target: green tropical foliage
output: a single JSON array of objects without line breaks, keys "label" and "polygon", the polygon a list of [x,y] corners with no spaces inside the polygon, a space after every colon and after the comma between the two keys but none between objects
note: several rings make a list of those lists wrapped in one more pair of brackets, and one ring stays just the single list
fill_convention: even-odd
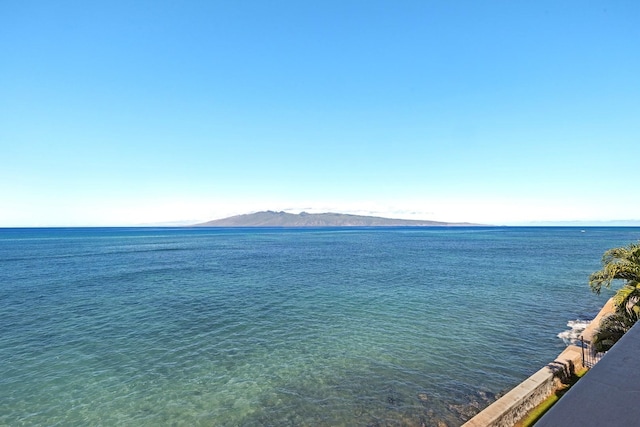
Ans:
[{"label": "green tropical foliage", "polygon": [[603,268],[591,275],[589,284],[591,288],[595,293],[599,294],[603,286],[609,288],[614,279],[626,280],[628,284],[638,285],[640,281],[640,244],[631,244],[626,247],[614,248],[605,252],[602,258]]},{"label": "green tropical foliage", "polygon": [[626,247],[614,248],[605,252],[602,259],[603,268],[590,276],[589,284],[593,292],[600,294],[602,288],[610,288],[613,280],[623,280],[624,284],[616,293],[612,299],[616,312],[603,318],[593,338],[593,343],[598,351],[606,351],[626,333],[640,318],[640,244],[631,244]]},{"label": "green tropical foliage", "polygon": [[636,320],[629,317],[629,316],[614,313],[604,317],[600,322],[600,324],[597,330],[592,337],[592,344],[597,352],[604,352],[609,350],[634,324]]}]

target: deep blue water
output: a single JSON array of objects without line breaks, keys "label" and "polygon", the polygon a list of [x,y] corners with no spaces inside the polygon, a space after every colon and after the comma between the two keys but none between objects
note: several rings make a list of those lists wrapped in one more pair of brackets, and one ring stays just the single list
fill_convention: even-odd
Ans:
[{"label": "deep blue water", "polygon": [[566,329],[567,320],[593,317],[608,297],[590,294],[587,276],[599,268],[603,251],[640,240],[640,228],[411,228],[357,229],[229,229],[107,228],[103,229],[0,229],[0,425],[155,425],[258,426],[459,425],[504,392],[556,357],[565,346],[556,334]]}]

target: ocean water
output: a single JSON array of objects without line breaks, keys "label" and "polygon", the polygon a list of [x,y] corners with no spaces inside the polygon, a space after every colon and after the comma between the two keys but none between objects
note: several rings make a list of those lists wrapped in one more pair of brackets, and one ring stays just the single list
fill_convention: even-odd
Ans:
[{"label": "ocean water", "polygon": [[603,251],[640,240],[640,228],[499,228],[267,229],[171,229],[167,228],[61,229],[0,229],[0,425],[243,426],[457,426],[561,353],[566,343],[558,337],[569,321],[591,319],[609,295],[596,296],[588,290],[588,275],[599,268]]}]

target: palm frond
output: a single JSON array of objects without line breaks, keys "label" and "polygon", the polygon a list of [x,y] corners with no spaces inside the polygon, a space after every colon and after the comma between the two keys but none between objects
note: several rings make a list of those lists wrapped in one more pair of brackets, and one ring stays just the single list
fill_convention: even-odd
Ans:
[{"label": "palm frond", "polygon": [[626,284],[617,291],[612,300],[614,305],[618,311],[622,311],[631,312],[633,306],[637,304],[640,297],[640,287],[630,284]]},{"label": "palm frond", "polygon": [[640,245],[636,244],[631,244],[626,247],[614,248],[605,252],[602,258],[603,268],[590,276],[589,281],[589,285],[594,293],[600,294],[603,287],[609,288],[613,280],[624,280],[628,282],[640,282]]},{"label": "palm frond", "polygon": [[599,295],[603,287],[609,288],[614,280],[623,280],[624,284],[616,293],[613,298],[613,303],[615,307],[615,313],[602,319],[598,328],[593,337],[593,343],[598,351],[606,351],[626,333],[640,318],[640,244],[632,243],[625,247],[613,248],[604,253],[602,259],[602,269],[593,273],[589,278],[589,285],[592,291]]},{"label": "palm frond", "polygon": [[636,320],[619,313],[614,313],[602,319],[598,328],[594,333],[592,341],[596,351],[601,352],[606,351],[612,347],[633,325]]}]

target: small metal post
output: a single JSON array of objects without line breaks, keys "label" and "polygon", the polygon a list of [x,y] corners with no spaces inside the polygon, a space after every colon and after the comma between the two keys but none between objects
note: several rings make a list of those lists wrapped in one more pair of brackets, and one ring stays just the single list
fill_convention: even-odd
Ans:
[{"label": "small metal post", "polygon": [[582,335],[580,337],[581,343],[582,361],[582,365],[584,369],[586,367],[585,360],[584,344],[584,340]]}]

